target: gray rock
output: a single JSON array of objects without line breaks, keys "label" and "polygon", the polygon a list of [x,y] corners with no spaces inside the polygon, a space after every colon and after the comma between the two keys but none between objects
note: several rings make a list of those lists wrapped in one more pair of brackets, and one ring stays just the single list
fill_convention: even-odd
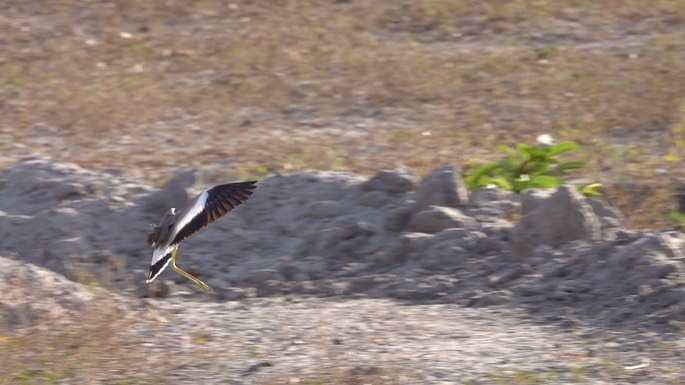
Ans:
[{"label": "gray rock", "polygon": [[509,246],[509,242],[506,240],[492,235],[488,236],[485,236],[485,233],[480,233],[484,236],[476,239],[476,247],[470,250],[476,252],[480,254],[485,254],[490,255],[494,253],[502,253],[508,250]]},{"label": "gray rock", "polygon": [[375,208],[379,208],[387,203],[389,199],[388,195],[381,191],[370,191],[363,194],[359,199],[359,203],[362,205],[371,207]]},{"label": "gray rock", "polygon": [[414,190],[416,183],[416,178],[409,169],[403,168],[399,168],[394,170],[384,170],[380,171],[369,180],[362,184],[362,188],[367,191],[382,191],[390,193],[402,193]]},{"label": "gray rock", "polygon": [[625,229],[620,229],[615,233],[615,237],[614,241],[615,245],[623,245],[628,244],[635,241],[641,237],[641,235],[639,232]]},{"label": "gray rock", "polygon": [[354,277],[350,280],[348,288],[349,292],[354,293],[360,293],[368,291],[373,288],[377,286],[387,284],[392,281],[392,277],[385,275],[376,274],[372,275],[363,275],[358,277]]},{"label": "gray rock", "polygon": [[0,257],[0,307],[3,312],[2,322],[19,322],[32,324],[43,319],[48,320],[59,319],[68,315],[77,313],[85,309],[99,295],[105,294],[96,288],[89,288],[67,280],[64,276],[26,262]]},{"label": "gray rock", "polygon": [[670,259],[685,260],[685,234],[675,231],[666,231],[668,232],[663,232],[658,235],[658,239],[657,241],[659,249]]},{"label": "gray rock", "polygon": [[438,244],[446,243],[451,243],[461,245],[464,239],[468,237],[470,230],[463,228],[448,228],[443,230],[428,238],[428,243],[429,241],[431,247]]},{"label": "gray rock", "polygon": [[682,258],[673,258],[674,249],[678,251],[678,245],[669,243],[670,239],[666,238],[661,235],[652,235],[640,239],[626,246],[620,246],[612,253],[607,258],[607,264],[614,276],[619,279],[630,279],[636,281],[645,281],[654,278],[660,279],[665,278],[669,275],[685,271],[685,267]]},{"label": "gray rock", "polygon": [[277,269],[264,268],[264,269],[255,270],[250,272],[248,276],[242,277],[241,281],[246,284],[259,289],[268,285],[270,281],[282,281],[283,277]]},{"label": "gray rock", "polygon": [[281,263],[278,267],[278,271],[285,280],[292,281],[298,281],[317,280],[322,279],[329,275],[328,264],[325,257],[311,255],[295,260],[287,260]]},{"label": "gray rock", "polygon": [[520,202],[521,200],[520,196],[514,192],[496,188],[479,188],[470,192],[469,200],[469,204],[473,206],[484,206],[494,202],[508,201],[511,202]]},{"label": "gray rock", "polygon": [[423,253],[416,257],[419,266],[428,270],[441,270],[450,269],[461,264],[469,258],[470,254],[462,247],[457,244],[448,242],[444,242],[435,245]]},{"label": "gray rock", "polygon": [[388,266],[396,266],[402,264],[414,256],[419,254],[423,251],[427,249],[428,243],[431,237],[427,234],[421,233],[407,233],[389,242],[385,247],[382,253],[380,253],[374,257],[374,262],[379,265]]},{"label": "gray rock", "polygon": [[471,217],[476,218],[478,221],[483,222],[492,221],[504,218],[509,218],[513,217],[520,212],[520,206],[517,202],[505,201],[500,201],[496,202],[492,202],[486,205],[482,205],[478,207],[467,208],[464,213]]},{"label": "gray rock", "polygon": [[255,290],[252,288],[228,287],[227,288],[217,291],[215,295],[218,300],[227,301],[237,301],[242,300],[246,298],[253,297]]},{"label": "gray rock", "polygon": [[351,217],[346,217],[336,222],[337,226],[343,229],[342,238],[345,239],[351,239],[362,236],[370,236],[376,232],[372,225],[368,222]]},{"label": "gray rock", "polygon": [[55,189],[55,192],[57,199],[62,200],[76,199],[88,195],[88,192],[85,186],[79,183],[66,183],[58,185]]},{"label": "gray rock", "polygon": [[395,232],[399,232],[404,230],[408,228],[410,222],[413,214],[413,209],[409,206],[400,206],[392,209],[388,211],[385,217],[384,224],[385,229]]},{"label": "gray rock", "polygon": [[[224,276],[220,276],[216,277],[212,277],[203,281],[212,288],[215,293],[228,291],[232,289],[231,281]],[[173,280],[169,282],[175,283]]]},{"label": "gray rock", "polygon": [[512,291],[506,290],[495,290],[497,291],[485,292],[481,292],[469,299],[467,305],[481,307],[501,305],[510,302],[513,295]]},{"label": "gray rock", "polygon": [[[590,206],[586,202],[584,197],[572,186],[560,186],[560,187],[546,199],[538,198],[533,199],[525,198],[523,204],[525,213],[511,231],[511,239],[514,252],[518,254],[526,253],[538,246],[544,244],[556,247],[573,240],[597,240],[601,236],[599,220]],[[526,197],[537,196],[535,193],[529,192]]]},{"label": "gray rock", "polygon": [[[179,252],[179,265],[215,288],[212,300],[232,300],[277,294],[342,295],[406,298],[415,301],[449,301],[474,306],[509,303],[553,320],[563,320],[566,312],[584,323],[611,319],[623,327],[637,322],[645,326],[685,318],[685,292],[682,288],[685,271],[685,237],[679,232],[625,230],[621,214],[602,201],[582,197],[567,188],[528,191],[521,197],[494,189],[477,190],[458,204],[430,191],[408,191],[410,179],[395,175],[378,175],[372,184],[366,177],[349,173],[314,171],[262,178],[253,198],[233,212],[184,242]],[[0,253],[63,271],[65,262],[101,278],[111,268],[117,268],[116,284],[143,297],[148,295],[201,297],[200,291],[184,278],[169,271],[149,287],[144,282],[151,252],[144,239],[149,223],[158,221],[160,216],[142,211],[139,205],[155,193],[155,189],[110,174],[98,173],[43,160],[29,160],[0,172]],[[71,293],[96,293],[98,288],[85,288],[54,274],[26,274],[26,264],[9,265],[0,259],[0,312],[7,315],[2,321],[17,322],[25,313],[34,318],[44,314],[65,315],[90,303],[73,297]],[[418,197],[460,207],[429,206],[424,210],[414,211]],[[449,172],[435,171],[437,183],[426,177],[421,183],[447,185]],[[525,214],[516,225],[507,220],[520,207]],[[160,294],[149,294],[147,290],[161,285]],[[179,282],[183,290],[175,290],[172,282]],[[164,204],[164,210],[177,204]]]},{"label": "gray rock", "polygon": [[343,215],[345,212],[345,206],[338,202],[332,201],[317,201],[309,204],[305,211],[305,215],[309,217],[318,219],[323,218],[329,218]]},{"label": "gray rock", "polygon": [[305,236],[295,249],[293,256],[298,257],[317,255],[327,256],[341,258],[339,257],[355,258],[369,251],[370,237],[377,232],[368,222],[352,217],[348,216],[339,218],[327,228],[315,231]]},{"label": "gray rock", "polygon": [[668,288],[658,293],[658,298],[649,298],[652,300],[656,300],[661,302],[659,308],[667,308],[676,305],[682,305],[685,301],[685,288],[681,287],[677,287],[675,288]]},{"label": "gray rock", "polygon": [[525,215],[535,210],[542,204],[548,200],[558,189],[526,189],[521,194],[521,214]]},{"label": "gray rock", "polygon": [[440,246],[444,248],[457,246],[462,249],[468,251],[468,254],[476,254],[480,255],[493,250],[499,250],[501,241],[495,238],[489,237],[484,233],[480,231],[472,230],[461,228],[448,228],[432,236],[427,238],[427,249],[431,249]]},{"label": "gray rock", "polygon": [[302,276],[301,269],[291,260],[287,260],[280,264],[278,268],[279,273],[283,276],[284,280],[289,281],[293,281],[297,279]]},{"label": "gray rock", "polygon": [[89,179],[95,179],[102,176],[82,169],[75,165],[66,163],[53,163],[47,159],[31,158],[22,161],[14,167],[2,171],[0,178],[0,209],[12,215],[35,215],[47,209],[59,206],[64,201],[76,200],[84,197],[89,193],[85,187]]},{"label": "gray rock", "polygon": [[442,298],[452,289],[453,283],[445,280],[437,279],[421,280],[408,278],[404,280],[404,282],[394,286],[392,295],[399,299],[414,300],[430,300]]},{"label": "gray rock", "polygon": [[91,257],[88,255],[92,248],[80,237],[71,237],[69,238],[60,238],[50,241],[46,246],[44,250],[44,257],[50,259],[58,259],[64,261],[69,258],[85,259]]},{"label": "gray rock", "polygon": [[344,235],[344,229],[338,227],[334,227],[316,231],[305,236],[296,248],[293,255],[296,257],[302,257],[312,255],[330,255],[340,243]]},{"label": "gray rock", "polygon": [[649,280],[650,278],[663,279],[667,278],[673,275],[682,275],[683,272],[685,272],[685,265],[683,262],[674,260],[664,259],[665,260],[656,261],[649,264],[647,268],[640,272],[641,276],[641,280]]},{"label": "gray rock", "polygon": [[595,214],[600,220],[601,227],[603,231],[610,229],[625,228],[626,224],[625,218],[621,212],[616,209],[611,207],[606,201],[595,197],[587,197],[586,201],[593,210]]},{"label": "gray rock", "polygon": [[488,283],[492,286],[497,286],[501,285],[506,284],[520,277],[527,272],[524,266],[518,265],[512,267],[507,270],[500,272],[488,278]]},{"label": "gray rock", "polygon": [[415,213],[426,210],[431,206],[458,207],[468,204],[468,194],[459,170],[451,166],[443,166],[435,170],[423,177],[418,187],[417,192],[416,204],[414,209]]},{"label": "gray rock", "polygon": [[414,214],[410,223],[410,228],[412,232],[437,233],[443,230],[451,228],[469,228],[475,226],[475,220],[467,216],[457,209],[448,207],[432,206],[428,209]]}]

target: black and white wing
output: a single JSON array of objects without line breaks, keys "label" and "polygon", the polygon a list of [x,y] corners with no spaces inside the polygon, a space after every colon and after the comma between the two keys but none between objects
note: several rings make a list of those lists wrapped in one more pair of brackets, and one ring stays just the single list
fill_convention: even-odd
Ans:
[{"label": "black and white wing", "polygon": [[175,246],[163,246],[153,250],[152,259],[147,279],[147,283],[152,282],[166,267],[170,262],[172,257],[172,253]]},{"label": "black and white wing", "polygon": [[220,185],[213,187],[202,192],[179,214],[172,235],[172,240],[170,245],[175,245],[212,223],[216,221],[249,198],[256,187],[256,181],[248,181]]}]

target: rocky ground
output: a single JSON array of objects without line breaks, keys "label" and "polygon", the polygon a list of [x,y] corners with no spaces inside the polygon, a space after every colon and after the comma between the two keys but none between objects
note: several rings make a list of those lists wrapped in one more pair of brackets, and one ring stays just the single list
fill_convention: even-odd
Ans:
[{"label": "rocky ground", "polygon": [[[0,383],[15,384],[513,384],[682,384],[684,306],[683,233],[639,228],[676,228],[683,220],[673,216],[673,192],[683,179],[685,152],[685,7],[673,0],[604,2],[507,0],[503,1],[327,0],[237,1],[201,0],[179,2],[62,0],[49,2],[4,1],[0,19]],[[496,146],[530,142],[541,133],[580,144],[570,159],[584,160],[588,166],[570,177],[601,183],[606,201],[580,196],[570,187],[518,195],[491,189],[465,192],[456,166],[498,157]],[[211,183],[260,178],[256,194],[236,211],[181,245],[178,264],[214,287],[208,295],[169,270],[148,287],[144,282],[150,258],[144,235],[169,207],[178,206]]]},{"label": "rocky ground", "polygon": [[[0,250],[2,270],[0,307],[6,347],[4,381],[10,383],[45,372],[45,360],[58,362],[69,348],[58,334],[81,336],[76,346],[85,357],[62,377],[76,383],[151,382],[241,384],[300,383],[476,384],[497,383],[678,383],[684,343],[680,327],[685,320],[685,237],[678,232],[626,230],[622,215],[600,199],[583,197],[571,187],[530,191],[520,196],[492,188],[466,192],[458,172],[451,166],[441,167],[419,179],[406,169],[381,171],[369,179],[352,173],[315,171],[261,178],[254,196],[228,216],[182,244],[179,250],[179,265],[207,282],[216,291],[207,295],[168,270],[150,288],[143,283],[151,253],[144,241],[149,228],[169,206],[181,206],[189,193],[198,192],[193,170],[182,170],[160,190],[127,179],[124,173],[103,173],[32,157],[0,172]],[[18,364],[38,337],[45,357],[27,366]],[[92,370],[104,357],[111,357],[103,373]],[[88,327],[107,324],[96,331]]]}]

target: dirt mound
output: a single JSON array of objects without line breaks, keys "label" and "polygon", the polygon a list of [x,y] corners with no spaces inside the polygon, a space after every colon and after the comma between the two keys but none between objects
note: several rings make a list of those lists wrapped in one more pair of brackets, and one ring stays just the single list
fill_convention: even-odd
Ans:
[{"label": "dirt mound", "polygon": [[[584,197],[569,185],[550,190],[531,190],[520,196],[495,189],[480,189],[467,194],[456,169],[443,166],[420,180],[405,169],[382,171],[370,179],[352,173],[315,171],[262,178],[253,197],[230,215],[184,242],[179,251],[179,265],[200,277],[216,290],[213,300],[291,294],[384,297],[427,302],[454,302],[470,306],[509,304],[523,307],[545,318],[618,327],[641,323],[659,325],[685,320],[685,237],[677,232],[627,231],[621,214],[599,199]],[[159,221],[160,204],[185,199],[185,188],[194,182],[191,170],[184,170],[161,190],[126,180],[120,176],[87,171],[76,166],[30,158],[0,173],[0,253],[54,270],[80,282],[106,280],[115,287],[149,296],[143,282],[151,253],[144,240],[150,224]],[[182,295],[188,282],[179,276],[165,271],[160,282],[160,295]]]}]

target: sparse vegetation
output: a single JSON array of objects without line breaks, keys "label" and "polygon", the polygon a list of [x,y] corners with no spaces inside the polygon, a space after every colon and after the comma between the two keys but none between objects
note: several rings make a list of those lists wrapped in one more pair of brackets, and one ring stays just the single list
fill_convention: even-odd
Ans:
[{"label": "sparse vegetation", "polygon": [[[71,23],[76,0],[47,3],[37,12],[30,3],[12,2],[6,17],[17,22],[0,24],[9,54],[1,62],[0,144],[8,162],[21,156],[43,154],[91,168],[121,167],[136,176],[161,184],[182,158],[186,166],[202,165],[208,178],[296,171],[308,168],[353,170],[364,174],[403,164],[422,174],[443,163],[462,163],[471,158],[489,160],[496,145],[504,143],[529,143],[540,130],[564,141],[576,141],[587,164],[582,177],[601,182],[612,204],[624,210],[633,227],[670,225],[672,184],[685,173],[677,164],[682,157],[685,65],[680,29],[672,26],[685,18],[685,9],[680,2],[635,0],[614,2],[508,0],[503,2],[403,1],[388,4],[370,0],[350,2],[288,1],[261,3],[223,2],[210,0],[165,4],[131,0],[100,5],[83,4],[83,17]],[[632,181],[651,186],[650,193],[636,197],[643,189]],[[567,31],[567,20],[580,24]]]},{"label": "sparse vegetation", "polygon": [[[56,384],[76,380],[83,383],[98,383],[102,382],[116,384],[143,384],[156,383],[160,378],[157,371],[146,370],[148,360],[136,344],[122,336],[132,324],[133,319],[123,319],[109,299],[104,297],[98,301],[100,308],[87,310],[72,318],[52,319],[35,319],[31,322],[50,324],[50,328],[37,328],[32,330],[30,325],[16,325],[15,331],[3,328],[0,323],[0,345],[0,382],[4,384]],[[167,364],[157,363],[159,369],[168,368]],[[146,373],[144,376],[132,373]],[[102,353],[106,350],[106,358]],[[15,332],[24,329],[21,333]]]},{"label": "sparse vegetation", "polygon": [[[494,186],[519,193],[525,189],[534,188],[549,188],[558,186],[565,182],[564,176],[568,175],[569,171],[581,168],[585,166],[584,162],[575,160],[571,161],[561,161],[559,155],[577,148],[577,143],[570,141],[554,143],[549,135],[540,135],[538,145],[530,146],[524,143],[518,143],[515,148],[501,145],[496,148],[505,154],[500,161],[485,163],[468,162],[463,170],[465,183],[469,189],[473,189],[490,186]],[[583,186],[579,186],[579,190],[586,195],[599,195],[597,188],[602,185],[594,183]]]},{"label": "sparse vegetation", "polygon": [[[624,212],[632,227],[683,226],[683,215],[673,211],[672,189],[685,175],[685,52],[683,29],[685,2],[670,0],[591,1],[583,0],[533,1],[427,0],[373,1],[284,0],[256,2],[205,0],[158,2],[139,0],[96,2],[64,0],[51,2],[7,2],[0,25],[4,48],[0,60],[0,168],[24,156],[45,155],[97,169],[122,168],[131,177],[162,184],[176,167],[201,166],[206,180],[259,177],[274,172],[292,172],[308,168],[350,170],[366,174],[403,164],[422,174],[443,163],[460,163],[474,157],[502,168],[500,175],[468,169],[471,186],[493,183],[516,189],[559,182],[560,176],[602,181],[605,198]],[[65,382],[120,384],[165,383],[162,373],[172,365],[165,360],[150,365],[137,342],[119,338],[122,331],[134,325],[98,308],[59,328],[18,335],[10,328],[0,330],[0,382],[11,384],[56,384]],[[528,143],[540,132],[547,132],[567,143],[577,143],[577,154],[586,161],[581,176],[574,169],[545,159],[546,169],[516,170],[527,167],[539,147],[501,148],[509,159],[502,165],[493,149],[504,143]],[[332,384],[383,383],[378,375],[343,371],[300,380],[304,384]],[[493,375],[493,383],[554,383],[551,373],[521,372]],[[606,378],[626,376],[618,357],[606,357]],[[590,370],[582,365],[570,371],[571,380],[582,384]],[[94,277],[76,269],[72,278],[94,286]],[[213,340],[211,334],[194,336],[194,341],[204,346]],[[0,321],[13,319],[0,308]],[[262,353],[256,346],[250,355],[254,359]],[[570,150],[566,143],[555,151]]]}]

